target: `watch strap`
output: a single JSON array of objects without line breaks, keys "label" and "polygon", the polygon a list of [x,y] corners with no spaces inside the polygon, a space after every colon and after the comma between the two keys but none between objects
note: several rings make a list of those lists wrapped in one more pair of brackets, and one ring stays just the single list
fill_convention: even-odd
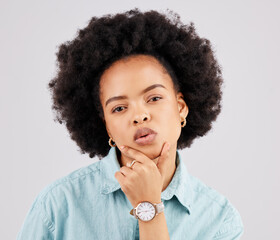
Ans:
[{"label": "watch strap", "polygon": [[[155,207],[156,211],[156,215],[157,215],[162,212],[164,211],[164,205],[162,201],[160,203],[156,204],[157,203],[152,203]],[[130,214],[136,218],[137,220],[138,218],[136,214],[136,208],[132,208],[134,209],[131,209]]]},{"label": "watch strap", "polygon": [[156,216],[159,212],[160,213],[164,211],[164,205],[162,201],[160,203],[156,204],[154,204],[154,205],[156,209]]}]

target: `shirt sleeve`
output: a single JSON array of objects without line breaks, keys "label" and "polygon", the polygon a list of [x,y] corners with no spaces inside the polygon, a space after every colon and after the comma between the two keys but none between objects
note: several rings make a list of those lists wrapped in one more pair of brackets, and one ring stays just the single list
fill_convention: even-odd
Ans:
[{"label": "shirt sleeve", "polygon": [[215,234],[214,239],[215,240],[239,240],[241,237],[244,231],[244,228],[242,220],[240,215],[238,211],[231,205],[228,208],[228,210],[225,218],[218,232]]},{"label": "shirt sleeve", "polygon": [[26,216],[20,231],[17,236],[17,240],[52,240],[54,239],[53,234],[53,224],[49,221],[47,217],[46,212],[41,202],[40,202],[36,199],[32,205],[29,211]]}]

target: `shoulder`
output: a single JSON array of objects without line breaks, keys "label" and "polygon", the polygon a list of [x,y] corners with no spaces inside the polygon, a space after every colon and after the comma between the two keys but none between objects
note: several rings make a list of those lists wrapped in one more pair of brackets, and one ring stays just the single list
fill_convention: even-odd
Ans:
[{"label": "shoulder", "polygon": [[93,196],[93,194],[97,194],[98,186],[100,180],[98,175],[100,162],[99,161],[92,164],[74,171],[63,177],[59,178],[42,189],[36,197],[31,206],[25,219],[21,230],[18,235],[18,239],[39,239],[52,238],[55,227],[57,224],[65,222],[67,220],[67,216],[75,211],[75,207],[81,203],[82,204],[87,205],[78,201],[85,196],[86,200],[88,195]]},{"label": "shoulder", "polygon": [[96,183],[95,187],[98,183],[98,181],[100,166],[100,161],[102,160],[100,160],[96,162],[84,167],[82,167],[70,173],[69,174],[58,179],[49,184],[42,189],[37,196],[35,202],[46,202],[47,198],[54,197],[58,198],[62,196],[59,195],[66,193],[65,192],[69,193],[77,191],[81,192],[83,189],[87,187],[87,182],[96,182]]},{"label": "shoulder", "polygon": [[191,183],[193,188],[194,194],[194,198],[193,200],[196,204],[196,208],[201,209],[207,213],[209,217],[209,221],[211,219],[218,228],[217,232],[214,239],[218,239],[223,236],[232,234],[232,235],[240,236],[243,232],[243,224],[240,213],[234,205],[230,201],[227,197],[219,192],[213,188],[207,185],[202,181],[194,176],[190,175]]},{"label": "shoulder", "polygon": [[198,178],[194,176],[190,175],[191,184],[194,192],[194,197],[198,200],[207,200],[207,202],[214,204],[221,207],[222,208],[227,207],[225,206],[229,204],[229,200],[222,194],[213,188],[204,183],[203,181]]}]

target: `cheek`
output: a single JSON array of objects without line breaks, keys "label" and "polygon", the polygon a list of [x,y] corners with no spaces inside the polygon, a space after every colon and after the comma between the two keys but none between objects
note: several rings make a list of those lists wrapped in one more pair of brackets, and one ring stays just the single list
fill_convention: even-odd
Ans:
[{"label": "cheek", "polygon": [[166,114],[170,121],[172,121],[173,124],[177,123],[178,124],[177,122],[180,122],[180,116],[178,107],[177,102],[173,101],[172,102],[168,107],[166,110],[168,113],[169,114]]},{"label": "cheek", "polygon": [[161,121],[163,124],[163,130],[165,135],[171,140],[176,141],[180,137],[181,131],[181,127],[179,111],[178,110],[177,105],[173,105],[168,109],[166,109],[166,112],[164,116],[161,116]]},{"label": "cheek", "polygon": [[116,119],[109,119],[108,122],[109,120],[108,128],[111,133],[116,140],[122,140],[122,139],[125,135],[125,130],[127,130],[127,128],[124,123],[124,121],[120,118],[119,120],[115,118]]}]

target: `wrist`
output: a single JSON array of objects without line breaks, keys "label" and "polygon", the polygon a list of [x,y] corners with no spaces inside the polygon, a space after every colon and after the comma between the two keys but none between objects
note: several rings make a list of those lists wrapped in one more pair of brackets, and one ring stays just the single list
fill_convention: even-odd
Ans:
[{"label": "wrist", "polygon": [[150,221],[156,216],[160,213],[164,211],[164,205],[162,201],[159,202],[159,203],[147,201],[142,201],[135,207],[130,211],[130,214],[134,216],[137,219],[139,219],[146,222],[146,221]]},{"label": "wrist", "polygon": [[162,202],[161,198],[150,198],[152,199],[148,198],[147,199],[137,202],[133,204],[132,203],[133,208],[135,208],[142,202],[148,201],[149,202],[156,204],[158,204]]}]

